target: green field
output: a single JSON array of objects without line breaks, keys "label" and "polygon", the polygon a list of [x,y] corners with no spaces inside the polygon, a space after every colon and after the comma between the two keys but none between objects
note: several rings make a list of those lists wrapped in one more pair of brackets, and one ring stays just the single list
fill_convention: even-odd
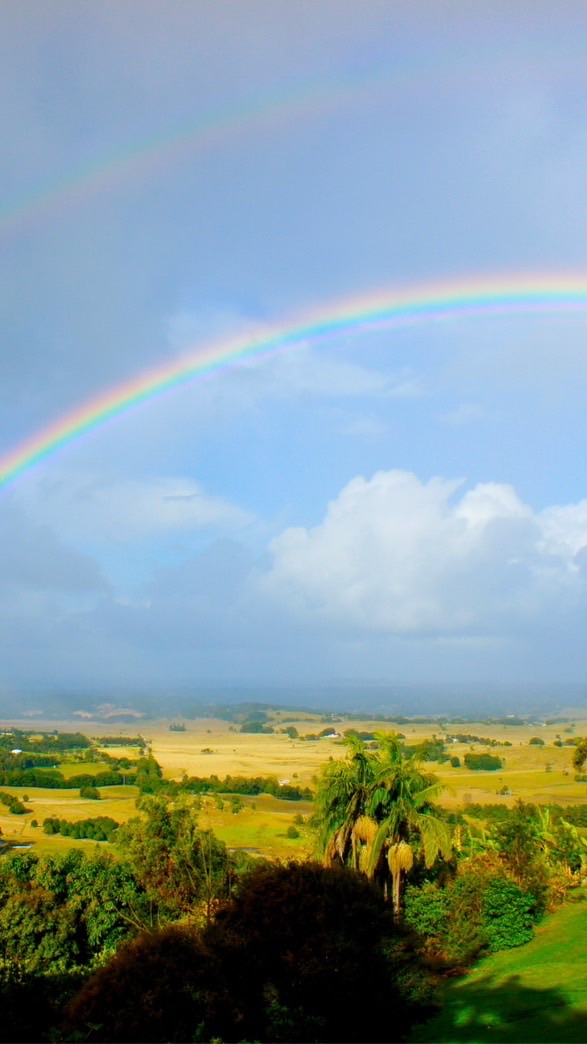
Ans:
[{"label": "green field", "polygon": [[[108,816],[120,823],[137,814],[135,804],[139,792],[136,786],[116,786],[100,788],[101,800],[89,800],[80,798],[78,789],[23,788],[7,787],[1,788],[22,800],[25,793],[27,797],[25,804],[31,811],[23,815],[9,815],[4,806],[0,806],[0,825],[4,840],[18,844],[32,845],[37,852],[52,852],[74,847],[85,847],[96,844],[95,841],[75,839],[58,835],[47,835],[43,832],[42,825],[45,818],[54,817],[75,821],[97,816]],[[103,842],[99,846],[112,847]],[[32,826],[35,819],[38,825]]]},{"label": "green field", "polygon": [[269,795],[259,795],[254,797],[240,796],[244,807],[235,815],[230,810],[230,799],[223,795],[225,810],[219,811],[213,798],[205,798],[202,805],[201,818],[202,826],[211,827],[219,838],[230,848],[245,848],[255,854],[278,859],[307,858],[311,855],[312,839],[309,830],[302,825],[298,825],[299,838],[289,838],[286,830],[294,824],[294,817],[300,814],[305,818],[311,813],[312,805],[306,801],[283,801]]},{"label": "green field", "polygon": [[81,760],[68,761],[64,760],[58,765],[58,771],[67,779],[76,776],[86,774],[94,775],[109,770],[109,766],[103,762],[95,761],[90,762]]},{"label": "green field", "polygon": [[504,1044],[562,1044],[587,1041],[587,896],[580,892],[571,895],[571,900],[538,927],[534,940],[520,948],[498,953],[479,962],[473,970],[461,979],[447,984],[441,1000],[442,1010],[438,1016],[416,1030],[411,1038],[412,1042],[437,1042],[441,1044],[462,1041],[472,1044],[489,1041],[498,1041]]}]

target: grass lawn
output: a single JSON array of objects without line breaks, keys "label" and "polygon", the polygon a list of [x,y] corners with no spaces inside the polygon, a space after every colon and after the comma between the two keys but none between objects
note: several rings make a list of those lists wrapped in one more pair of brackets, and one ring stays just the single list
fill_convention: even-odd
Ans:
[{"label": "grass lawn", "polygon": [[445,988],[441,1013],[425,1025],[417,1028],[411,1038],[412,1042],[468,1042],[500,1041],[505,1044],[528,1044],[583,1042],[587,1039],[587,897],[583,893],[571,893],[570,901],[540,924],[534,939],[525,946],[496,954],[483,960],[464,978],[450,981]]}]

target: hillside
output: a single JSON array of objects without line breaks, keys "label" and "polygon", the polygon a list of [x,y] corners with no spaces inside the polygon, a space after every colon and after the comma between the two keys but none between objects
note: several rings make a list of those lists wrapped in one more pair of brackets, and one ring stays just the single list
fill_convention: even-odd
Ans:
[{"label": "hillside", "polygon": [[517,949],[500,952],[479,962],[473,970],[461,979],[451,981],[446,987],[441,1014],[416,1030],[411,1038],[412,1042],[448,1042],[465,1041],[470,1044],[492,1040],[511,1044],[584,1042],[587,1038],[587,897],[580,893],[544,921],[531,942]]}]

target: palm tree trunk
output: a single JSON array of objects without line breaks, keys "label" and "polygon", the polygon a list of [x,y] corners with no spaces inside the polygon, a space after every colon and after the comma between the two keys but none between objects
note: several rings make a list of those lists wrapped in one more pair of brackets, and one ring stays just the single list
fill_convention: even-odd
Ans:
[{"label": "palm tree trunk", "polygon": [[398,869],[395,873],[392,873],[392,904],[394,917],[398,922],[401,918],[401,888],[402,870]]}]

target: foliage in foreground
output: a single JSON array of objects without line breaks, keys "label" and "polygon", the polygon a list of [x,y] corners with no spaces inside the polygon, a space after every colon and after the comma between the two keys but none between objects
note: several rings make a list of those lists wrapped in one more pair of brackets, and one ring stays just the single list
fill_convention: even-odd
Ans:
[{"label": "foliage in foreground", "polygon": [[68,1011],[67,1031],[91,1041],[129,1041],[208,1040],[219,1037],[225,1041],[382,1041],[404,1039],[414,1014],[399,985],[402,969],[410,957],[409,944],[395,923],[378,890],[353,872],[308,864],[254,868],[204,931],[177,927],[135,940],[86,983]]},{"label": "foliage in foreground", "polygon": [[427,953],[441,958],[453,967],[467,967],[479,954],[518,946],[528,942],[533,937],[533,927],[541,914],[536,898],[513,881],[496,855],[490,853],[464,862],[457,873],[442,888],[436,883],[428,882],[421,887],[409,886],[406,893],[405,919],[421,936]]}]

